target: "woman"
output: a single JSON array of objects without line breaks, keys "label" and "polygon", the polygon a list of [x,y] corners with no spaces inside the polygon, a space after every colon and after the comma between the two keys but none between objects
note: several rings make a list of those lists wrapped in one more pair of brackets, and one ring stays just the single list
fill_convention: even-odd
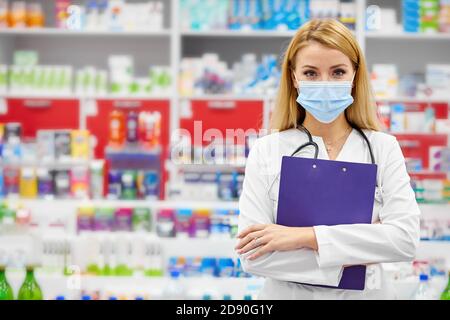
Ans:
[{"label": "woman", "polygon": [[[266,277],[266,282],[259,299],[391,299],[396,298],[394,288],[383,273],[382,263],[388,263],[413,260],[419,240],[419,211],[400,147],[395,137],[378,131],[379,127],[376,115],[376,107],[372,98],[365,61],[361,50],[350,31],[336,20],[313,20],[301,27],[291,41],[284,58],[278,99],[272,117],[272,129],[278,131],[257,140],[248,157],[242,194],[240,200],[239,240],[236,249],[241,259],[244,270],[255,275]],[[299,146],[308,141],[307,130],[318,145],[320,159],[367,163],[371,160],[368,143],[362,138],[364,133],[371,146],[377,169],[377,187],[373,209],[372,224],[359,224],[298,228],[276,225],[278,190],[282,156],[289,156]],[[344,266],[367,264],[365,289],[361,291],[319,287],[310,285],[338,286]],[[313,158],[314,148],[304,148],[297,156]],[[302,188],[300,176],[298,188]]]}]

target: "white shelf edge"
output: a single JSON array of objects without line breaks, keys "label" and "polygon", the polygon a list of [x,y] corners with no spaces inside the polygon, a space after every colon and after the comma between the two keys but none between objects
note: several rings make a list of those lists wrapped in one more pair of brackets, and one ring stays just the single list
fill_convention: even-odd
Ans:
[{"label": "white shelf edge", "polygon": [[267,99],[263,94],[259,95],[245,95],[223,94],[219,94],[215,95],[213,94],[208,94],[210,95],[187,96],[180,96],[179,99],[182,100],[186,101],[199,100],[203,101],[216,100],[225,100],[230,101],[228,100],[255,101],[266,101]]},{"label": "white shelf edge", "polygon": [[241,164],[176,164],[169,160],[165,162],[166,169],[170,170],[172,169],[176,169],[188,172],[195,172],[199,171],[204,172],[213,172],[224,171],[245,170],[245,164],[239,165]]},{"label": "white shelf edge", "polygon": [[171,34],[171,29],[155,30],[138,30],[120,31],[98,30],[70,30],[54,28],[27,28],[19,29],[9,28],[0,29],[0,35],[22,35],[26,36],[30,35],[37,36],[80,36],[85,37],[108,36],[140,36],[163,37],[169,37]]},{"label": "white shelf edge", "polygon": [[418,33],[396,32],[366,32],[364,36],[368,39],[379,39],[381,40],[386,39],[390,39],[403,40],[401,39],[410,40],[450,40],[450,33]]},{"label": "white shelf edge", "polygon": [[294,30],[289,31],[265,30],[200,30],[198,31],[186,30],[181,32],[181,37],[221,37],[244,38],[289,38],[295,35],[296,31]]},{"label": "white shelf edge", "polygon": [[450,96],[448,97],[441,97],[443,98],[435,97],[403,97],[399,96],[397,97],[375,98],[376,103],[377,102],[382,102],[386,103],[393,102],[398,102],[425,103],[429,102],[434,103],[449,103],[450,101]]}]

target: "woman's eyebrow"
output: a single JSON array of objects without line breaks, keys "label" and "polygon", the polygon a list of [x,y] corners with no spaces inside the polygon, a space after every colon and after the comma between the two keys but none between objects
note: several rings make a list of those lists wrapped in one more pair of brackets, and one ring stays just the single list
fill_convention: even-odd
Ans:
[{"label": "woman's eyebrow", "polygon": [[342,66],[347,67],[349,67],[345,64],[340,64],[332,66],[329,68],[332,69],[339,67],[344,67]]},{"label": "woman's eyebrow", "polygon": [[303,65],[302,68],[306,68],[319,69],[317,67],[310,65]]}]

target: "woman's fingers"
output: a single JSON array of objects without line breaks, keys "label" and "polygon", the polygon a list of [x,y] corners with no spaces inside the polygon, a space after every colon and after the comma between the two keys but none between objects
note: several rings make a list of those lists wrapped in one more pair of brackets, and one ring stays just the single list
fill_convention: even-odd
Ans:
[{"label": "woman's fingers", "polygon": [[251,243],[256,238],[263,236],[265,231],[264,232],[264,229],[259,231],[253,232],[249,234],[240,240],[235,248],[236,250],[241,249],[249,243]]},{"label": "woman's fingers", "polygon": [[264,255],[273,251],[269,243],[267,243],[267,244],[261,247],[254,253],[249,257],[249,260],[254,260]]},{"label": "woman's fingers", "polygon": [[252,241],[248,243],[241,249],[236,252],[239,254],[244,254],[254,249],[262,246],[268,243],[270,238],[267,236],[259,236],[261,237],[257,237]]},{"label": "woman's fingers", "polygon": [[243,238],[249,234],[250,233],[257,231],[263,230],[267,225],[263,224],[256,224],[247,228],[237,235],[237,238]]}]

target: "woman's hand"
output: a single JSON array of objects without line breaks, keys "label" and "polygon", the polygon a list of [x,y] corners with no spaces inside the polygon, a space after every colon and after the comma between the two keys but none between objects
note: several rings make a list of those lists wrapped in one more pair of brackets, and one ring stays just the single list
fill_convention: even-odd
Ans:
[{"label": "woman's hand", "polygon": [[317,243],[313,227],[300,228],[302,227],[288,227],[275,224],[259,224],[251,226],[243,231],[237,236],[240,240],[235,248],[238,254],[244,254],[254,249],[259,248],[248,258],[252,260],[256,259],[265,254],[275,251],[289,251],[304,248],[310,248],[317,251]]}]

